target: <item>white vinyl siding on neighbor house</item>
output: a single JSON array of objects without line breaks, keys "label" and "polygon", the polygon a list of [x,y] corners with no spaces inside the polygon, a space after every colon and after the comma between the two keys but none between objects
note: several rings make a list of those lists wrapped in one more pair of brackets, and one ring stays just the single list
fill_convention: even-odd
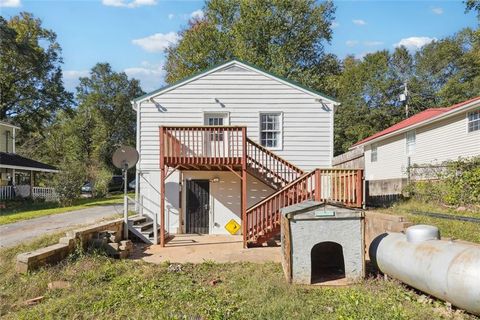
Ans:
[{"label": "white vinyl siding on neighbor house", "polygon": [[152,102],[147,100],[140,103],[140,160],[139,169],[144,170],[159,170],[159,125],[205,125],[204,114],[229,113],[229,125],[246,125],[248,137],[260,144],[260,113],[281,113],[282,136],[281,138],[282,150],[273,151],[280,156],[307,171],[320,167],[330,167],[333,153],[333,105],[320,102],[314,96],[257,72],[234,66],[207,75],[154,97]]},{"label": "white vinyl siding on neighbor house", "polygon": [[405,135],[401,134],[375,143],[376,146],[377,160],[372,162],[372,144],[365,146],[365,180],[377,180],[392,179],[406,177],[406,167],[407,161],[406,150]]},{"label": "white vinyl siding on neighbor house", "polygon": [[14,140],[13,134],[14,129],[10,127],[4,126],[0,124],[0,151],[3,152],[7,152],[12,153],[14,152],[13,148]]},{"label": "white vinyl siding on neighbor house", "polygon": [[[419,127],[415,128],[415,151],[410,156],[410,163],[419,165],[424,164],[439,164],[445,161],[476,156],[480,156],[480,130],[469,132],[468,127],[468,112],[463,112],[438,121]],[[365,147],[365,176],[367,180],[378,180],[398,178],[406,178],[407,160],[408,159],[407,152],[406,133],[400,133],[396,135],[377,142],[378,162],[371,162],[371,144]]]}]

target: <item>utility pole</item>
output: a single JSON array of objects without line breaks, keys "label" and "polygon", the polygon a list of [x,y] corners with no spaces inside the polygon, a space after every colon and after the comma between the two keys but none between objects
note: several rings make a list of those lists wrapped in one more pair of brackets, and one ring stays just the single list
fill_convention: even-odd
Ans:
[{"label": "utility pole", "polygon": [[409,116],[408,98],[408,90],[407,83],[405,80],[404,87],[405,103],[405,113],[407,119]]}]

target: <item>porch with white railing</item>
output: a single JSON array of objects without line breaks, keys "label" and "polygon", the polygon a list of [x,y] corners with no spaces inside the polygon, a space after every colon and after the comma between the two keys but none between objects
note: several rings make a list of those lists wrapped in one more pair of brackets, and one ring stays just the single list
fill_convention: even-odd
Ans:
[{"label": "porch with white railing", "polygon": [[14,186],[0,186],[0,200],[12,200],[17,197],[26,198],[30,197],[34,199],[43,199],[46,201],[58,201],[58,196],[54,188],[48,187],[32,187],[29,185],[18,185]]},{"label": "porch with white railing", "polygon": [[9,200],[14,198],[14,195],[13,186],[0,186],[0,200]]}]

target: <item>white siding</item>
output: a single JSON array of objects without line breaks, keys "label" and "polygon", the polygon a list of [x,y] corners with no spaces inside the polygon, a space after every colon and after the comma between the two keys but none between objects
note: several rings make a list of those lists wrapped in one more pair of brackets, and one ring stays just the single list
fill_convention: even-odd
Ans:
[{"label": "white siding", "polygon": [[[416,145],[414,154],[411,157],[411,164],[437,164],[445,161],[458,159],[460,157],[465,158],[480,155],[480,131],[470,132],[467,131],[467,112],[462,113],[421,127],[416,129]],[[397,178],[405,178],[407,162],[406,150],[405,133],[401,133],[393,137],[388,138],[377,143],[378,147],[378,161],[372,163],[370,156],[371,145],[365,146],[365,174],[367,180],[379,180]]]},{"label": "white siding", "polygon": [[418,164],[439,163],[449,160],[455,160],[459,158],[471,157],[480,155],[480,131],[467,132],[467,116],[465,112],[460,114],[420,128],[416,130],[416,149],[414,154],[411,158],[412,163]]},{"label": "white siding", "polygon": [[365,180],[378,180],[400,178],[406,177],[406,171],[407,159],[405,147],[405,136],[403,134],[383,140],[377,143],[377,162],[371,162],[371,145],[365,146]]},{"label": "white siding", "polygon": [[[205,179],[212,180],[219,177],[219,182],[210,182],[210,234],[228,234],[225,228],[226,223],[234,219],[241,225],[241,218],[240,205],[241,197],[240,181],[238,177],[231,172],[219,171],[183,171],[183,181],[180,185],[180,176],[178,172],[173,173],[166,181],[165,212],[167,231],[172,234],[185,232],[184,226],[181,225],[181,221],[185,221],[185,213],[181,208],[186,208],[185,199],[185,179]],[[159,180],[160,178],[159,171],[143,172],[143,178],[140,178],[140,188],[144,206],[153,212],[158,214],[159,210]],[[248,207],[252,206],[274,192],[275,191],[254,177],[248,175],[247,180],[247,203]],[[180,208],[180,201],[182,205]]]},{"label": "white siding", "polygon": [[[0,152],[4,152],[8,151],[10,153],[14,152],[13,151],[13,128],[5,126],[4,126],[0,124]],[[7,136],[7,131],[8,133],[8,139]]]},{"label": "white siding", "polygon": [[314,99],[315,97],[257,72],[237,67],[222,69],[155,97],[155,104],[149,101],[142,102],[140,108],[140,170],[159,169],[159,136],[158,129],[160,125],[204,125],[204,112],[228,112],[230,125],[247,125],[247,136],[259,143],[259,112],[281,112],[283,116],[283,148],[274,152],[305,170],[311,170],[317,167],[330,167],[332,159],[332,133],[333,105],[324,105]]}]

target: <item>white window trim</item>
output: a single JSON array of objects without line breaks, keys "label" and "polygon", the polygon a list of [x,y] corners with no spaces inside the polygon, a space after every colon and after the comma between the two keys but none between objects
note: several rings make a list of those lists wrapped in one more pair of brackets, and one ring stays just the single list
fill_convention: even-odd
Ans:
[{"label": "white window trim", "polygon": [[[277,151],[282,151],[283,149],[283,136],[284,132],[283,127],[283,112],[281,111],[260,111],[258,114],[258,143],[268,150]],[[267,147],[262,145],[261,142],[261,131],[262,133],[261,126],[261,116],[267,114],[272,114],[279,115],[280,124],[279,125],[280,131],[278,145],[277,147]]]},{"label": "white window trim", "polygon": [[230,112],[226,111],[203,111],[203,114],[202,125],[207,125],[206,120],[208,116],[218,115],[219,116],[223,116],[225,120],[224,125],[225,126],[229,126],[230,124]]},{"label": "white window trim", "polygon": [[[377,145],[376,143],[371,145],[370,156],[370,161],[371,163],[378,162],[378,143]],[[373,156],[374,152],[373,151],[375,148],[375,160],[373,160]]]},{"label": "white window trim", "polygon": [[[410,157],[411,156],[413,156],[416,152],[416,131],[414,128],[413,130],[407,131],[405,134],[405,154]],[[409,152],[408,143],[408,135],[410,134],[413,133],[414,138],[413,151],[411,152]]]},{"label": "white window trim", "polygon": [[470,114],[476,112],[480,112],[480,109],[475,109],[477,110],[473,110],[466,112],[466,132],[467,134],[471,134],[476,132],[480,132],[480,130],[469,131],[469,125],[470,121],[469,118]]}]

